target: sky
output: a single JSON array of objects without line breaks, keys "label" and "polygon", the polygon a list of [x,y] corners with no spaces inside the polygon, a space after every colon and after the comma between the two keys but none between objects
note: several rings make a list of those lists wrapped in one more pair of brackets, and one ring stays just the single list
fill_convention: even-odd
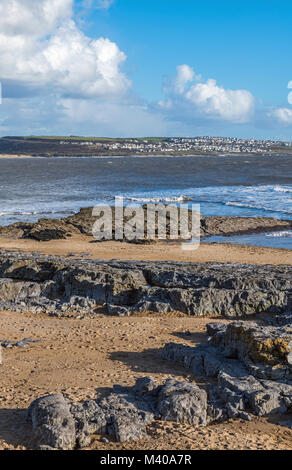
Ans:
[{"label": "sky", "polygon": [[207,135],[292,141],[292,88],[291,27],[292,3],[287,1],[249,1],[143,0],[0,0],[0,80],[2,87],[2,99],[0,107],[0,135],[75,135],[125,137],[142,136],[190,136]]}]

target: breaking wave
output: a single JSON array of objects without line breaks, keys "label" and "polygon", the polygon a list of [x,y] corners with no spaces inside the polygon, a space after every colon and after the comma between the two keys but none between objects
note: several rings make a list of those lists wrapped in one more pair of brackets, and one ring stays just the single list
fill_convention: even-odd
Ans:
[{"label": "breaking wave", "polygon": [[181,195],[182,196],[166,197],[168,196],[154,197],[128,197],[127,199],[132,201],[135,202],[147,203],[151,202],[155,203],[164,202],[175,202],[173,203],[182,202],[186,202],[191,201],[195,198],[189,196],[185,196]]}]

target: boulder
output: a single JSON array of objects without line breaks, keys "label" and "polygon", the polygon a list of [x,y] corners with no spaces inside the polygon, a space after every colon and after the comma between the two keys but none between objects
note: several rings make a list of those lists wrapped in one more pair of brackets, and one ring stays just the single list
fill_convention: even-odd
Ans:
[{"label": "boulder", "polygon": [[31,424],[35,439],[38,445],[46,445],[58,449],[71,450],[75,448],[76,442],[76,437],[75,422],[71,413],[70,412],[70,403],[61,395],[56,394],[54,395],[50,395],[37,399],[30,406],[28,412],[28,419]]},{"label": "boulder", "polygon": [[173,378],[168,378],[160,390],[158,402],[158,412],[160,413],[161,419],[171,421],[193,425],[206,425],[207,419],[207,395],[205,391],[193,383],[188,383],[184,381],[179,381]]}]

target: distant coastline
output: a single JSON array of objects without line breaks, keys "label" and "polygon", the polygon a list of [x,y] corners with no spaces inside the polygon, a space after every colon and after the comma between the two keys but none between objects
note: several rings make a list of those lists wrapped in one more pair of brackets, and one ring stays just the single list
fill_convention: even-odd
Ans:
[{"label": "distant coastline", "polygon": [[0,154],[0,159],[3,159],[18,158],[24,159],[29,158],[34,158],[34,157],[30,155],[18,154]]},{"label": "distant coastline", "polygon": [[165,157],[169,158],[176,157],[221,157],[253,157],[286,156],[292,156],[292,152],[274,153],[270,153],[264,154],[260,153],[247,153],[243,152],[239,153],[197,153],[191,154],[181,153],[177,152],[172,154],[158,153],[148,154],[150,153],[123,153],[122,155],[118,154],[107,153],[93,154],[54,154],[50,155],[46,154],[0,154],[0,159],[26,159],[43,158],[47,159],[58,158],[98,158],[111,157],[116,158],[131,157],[135,158],[140,157],[140,158],[155,157]]},{"label": "distant coastline", "polygon": [[241,139],[218,137],[198,137],[186,138],[182,137],[168,138],[163,137],[123,138],[77,137],[79,136],[63,137],[34,136],[28,137],[9,136],[0,138],[0,158],[60,157],[68,157],[72,156],[81,157],[142,156],[170,156],[249,156],[292,155],[292,144],[288,142],[266,141],[257,141],[253,139]]}]

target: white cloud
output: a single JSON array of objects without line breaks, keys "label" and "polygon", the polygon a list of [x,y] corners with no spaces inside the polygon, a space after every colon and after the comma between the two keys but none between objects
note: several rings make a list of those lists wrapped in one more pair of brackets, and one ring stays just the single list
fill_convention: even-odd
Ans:
[{"label": "white cloud", "polygon": [[160,107],[166,109],[170,109],[170,102],[175,111],[179,107],[187,108],[187,113],[197,117],[227,121],[234,123],[244,123],[249,122],[252,116],[254,108],[254,97],[248,90],[233,90],[225,89],[217,84],[216,80],[212,79],[203,82],[201,77],[195,74],[193,69],[187,65],[182,65],[177,67],[177,74],[172,82],[172,86],[165,88],[167,95],[166,100],[158,102]]},{"label": "white cloud", "polygon": [[[291,91],[288,95],[288,101],[291,105],[292,103],[292,93]],[[292,87],[292,81],[289,81],[288,86],[287,85],[288,89],[291,89]]]},{"label": "white cloud", "polygon": [[41,87],[48,86],[63,93],[94,97],[109,95],[123,94],[131,85],[126,76],[120,71],[120,67],[127,57],[115,43],[106,38],[91,39],[86,36],[76,25],[72,18],[72,0],[16,0],[0,0],[0,61],[1,65],[0,80],[14,81],[26,86]]},{"label": "white cloud", "polygon": [[[26,97],[16,99],[4,99],[0,109],[0,134],[5,135],[74,135],[97,136],[118,136],[122,137],[151,135],[156,136],[167,135],[169,131],[169,125],[162,114],[152,112],[144,103],[124,98],[115,99],[101,98],[97,100],[93,99],[62,97],[51,95]],[[177,126],[175,126],[174,136],[177,132]]]},{"label": "white cloud", "polygon": [[199,83],[192,86],[185,95],[187,100],[188,100],[196,106],[205,114],[211,117],[217,118],[221,118],[227,121],[240,123],[249,121],[253,110],[254,99],[251,93],[246,90],[226,90],[222,87],[217,85],[216,80],[208,79],[206,83]]},{"label": "white cloud", "polygon": [[292,109],[288,108],[277,108],[268,113],[268,116],[276,119],[280,124],[285,125],[291,125],[292,123]]},{"label": "white cloud", "polygon": [[194,70],[189,66],[185,64],[183,65],[177,66],[177,74],[173,81],[173,86],[176,93],[181,94],[185,91],[185,89],[186,85],[194,79],[195,75]]},{"label": "white cloud", "polygon": [[98,8],[104,9],[108,9],[113,4],[115,0],[97,0],[97,4]]},{"label": "white cloud", "polygon": [[168,131],[167,124],[164,120],[163,116],[157,113],[152,113],[147,106],[137,102],[130,103],[127,99],[118,101],[108,100],[95,102],[91,100],[81,99],[62,98],[57,105],[64,108],[59,123],[61,127],[67,129],[70,134],[79,134],[77,133],[105,136],[119,136],[123,137],[152,135],[156,136],[166,135]]},{"label": "white cloud", "polygon": [[82,4],[84,8],[94,8],[107,10],[108,9],[112,6],[115,1],[116,0],[83,0]]},{"label": "white cloud", "polygon": [[72,15],[72,10],[73,0],[0,0],[0,29],[1,33],[4,37],[11,36],[21,37],[25,40],[24,36],[35,37],[41,37],[52,32],[62,20],[69,19]]},{"label": "white cloud", "polygon": [[[230,130],[237,124],[244,128],[243,124],[248,122],[264,124],[273,120],[277,126],[288,126],[292,124],[292,110],[284,107],[267,112],[266,108],[254,112],[255,102],[253,95],[247,90],[224,88],[213,79],[204,80],[187,64],[179,65],[175,77],[164,88],[165,98],[154,105],[141,103],[130,94],[131,82],[120,69],[127,57],[111,39],[100,37],[88,38],[74,21],[73,10],[74,0],[0,0],[0,79],[3,83],[4,102],[0,107],[0,131],[8,134],[10,129],[13,134],[54,133],[105,135],[173,135],[197,132],[207,133],[213,129],[218,133],[230,123]],[[113,0],[83,0],[81,4],[88,7],[108,9]],[[17,100],[4,98],[8,89],[7,96],[18,96]],[[292,91],[288,99],[292,105]],[[292,88],[290,81],[287,88]]]}]

